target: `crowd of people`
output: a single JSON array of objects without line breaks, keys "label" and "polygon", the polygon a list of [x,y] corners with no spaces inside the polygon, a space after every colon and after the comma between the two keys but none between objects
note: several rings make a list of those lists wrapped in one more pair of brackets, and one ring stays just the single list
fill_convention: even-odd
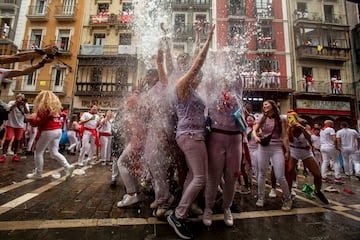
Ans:
[{"label": "crowd of people", "polygon": [[[193,235],[186,220],[190,212],[201,215],[204,226],[211,226],[213,210],[220,195],[225,225],[231,227],[234,223],[231,210],[238,183],[243,186],[240,192],[250,194],[248,190],[257,185],[257,197],[256,206],[262,208],[266,203],[266,181],[270,168],[272,173],[272,188],[268,197],[281,196],[282,202],[281,210],[288,211],[292,209],[295,194],[292,189],[296,180],[298,161],[302,161],[305,169],[312,173],[315,187],[314,194],[325,204],[330,204],[322,190],[322,182],[344,184],[339,157],[341,154],[345,176],[349,177],[355,174],[360,179],[360,135],[345,122],[341,123],[341,130],[335,131],[333,121],[326,120],[323,127],[317,125],[312,127],[293,110],[289,110],[286,115],[281,113],[278,105],[272,100],[264,100],[262,108],[262,114],[256,118],[248,113],[242,102],[242,89],[244,85],[241,74],[237,73],[229,78],[218,75],[213,67],[204,67],[207,57],[215,26],[209,26],[206,42],[200,47],[199,35],[202,28],[201,23],[196,29],[194,56],[182,54],[177,57],[176,66],[173,66],[169,38],[163,36],[160,40],[154,68],[148,69],[138,88],[130,95],[115,116],[113,112],[100,113],[97,105],[91,106],[88,112],[83,113],[79,118],[73,117],[67,122],[58,97],[52,91],[41,91],[34,100],[34,107],[31,114],[24,95],[18,94],[15,101],[5,104],[9,111],[3,147],[3,155],[0,159],[1,163],[5,162],[9,144],[12,138],[13,162],[19,161],[17,155],[26,124],[32,127],[31,133],[37,132],[34,138],[26,147],[26,154],[34,152],[35,166],[33,173],[26,174],[28,179],[42,179],[45,149],[48,149],[53,157],[64,167],[66,179],[71,177],[75,167],[69,163],[64,155],[59,152],[60,139],[66,126],[69,143],[67,151],[70,155],[79,154],[76,165],[81,167],[87,164],[96,164],[98,155],[102,165],[112,165],[111,186],[116,186],[120,177],[125,187],[125,193],[116,204],[119,208],[131,206],[141,201],[141,183],[151,184],[154,194],[154,200],[149,207],[153,209],[154,216],[166,219],[175,232],[183,239],[192,239]],[[226,62],[226,53],[212,53],[216,60]],[[329,168],[334,170],[335,178],[331,179],[328,174]],[[276,182],[280,185],[281,192],[276,190]]]}]

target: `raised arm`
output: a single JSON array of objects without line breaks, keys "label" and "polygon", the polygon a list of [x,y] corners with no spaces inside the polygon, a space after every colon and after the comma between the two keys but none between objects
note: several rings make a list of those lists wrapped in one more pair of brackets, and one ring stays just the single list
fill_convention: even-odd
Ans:
[{"label": "raised arm", "polygon": [[159,76],[159,80],[164,84],[168,84],[168,77],[165,70],[164,61],[164,52],[163,48],[164,48],[166,43],[165,42],[167,41],[166,37],[165,37],[160,40],[158,49],[157,60],[158,72]]},{"label": "raised arm", "polygon": [[195,59],[191,67],[186,73],[185,75],[181,77],[176,86],[176,89],[178,97],[182,100],[184,100],[187,96],[188,95],[190,90],[191,84],[199,72],[205,61],[206,57],[212,38],[215,25],[209,26],[208,37],[203,47],[196,58]]},{"label": "raised arm", "polygon": [[6,74],[6,78],[9,78],[16,77],[24,75],[28,75],[32,73],[38,69],[42,68],[45,64],[46,63],[52,62],[53,60],[46,57],[36,65],[34,65],[25,69],[21,70],[11,70],[11,71],[7,76]]},{"label": "raised arm", "polygon": [[200,49],[200,33],[205,26],[204,27],[204,22],[198,22],[196,26],[195,27],[195,37],[194,46],[193,55],[193,59],[195,59],[199,53]]},{"label": "raised arm", "polygon": [[6,55],[0,56],[0,64],[6,64],[18,62],[22,62],[30,60],[38,57],[44,55],[55,55],[56,51],[57,53],[57,48],[54,46],[47,46],[43,49],[38,49],[31,51],[26,51],[22,52],[12,55]]}]

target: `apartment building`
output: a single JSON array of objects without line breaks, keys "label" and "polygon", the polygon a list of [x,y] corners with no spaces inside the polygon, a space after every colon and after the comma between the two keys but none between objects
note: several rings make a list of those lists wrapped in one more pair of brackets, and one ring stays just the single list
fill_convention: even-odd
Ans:
[{"label": "apartment building", "polygon": [[138,70],[137,49],[133,43],[134,34],[132,28],[134,6],[132,5],[132,1],[103,1],[92,0],[86,2],[84,13],[84,21],[81,31],[81,36],[79,53],[77,57],[78,63],[74,90],[73,105],[73,112],[82,112],[89,109],[90,105],[97,104],[103,110],[116,110],[120,105],[123,98],[136,87],[137,83]]},{"label": "apartment building", "polygon": [[294,108],[303,118],[307,119],[309,123],[319,123],[323,124],[323,120],[330,119],[335,122],[335,128],[339,128],[340,122],[345,121],[349,123],[352,128],[356,125],[356,97],[354,89],[350,44],[350,35],[349,26],[346,14],[345,0],[289,0],[288,5],[289,27],[291,34],[290,42],[292,55],[293,77],[295,85],[295,92],[292,99]]},{"label": "apartment building", "polygon": [[293,90],[290,51],[288,43],[289,38],[286,1],[278,0],[222,0],[214,2],[214,8],[216,11],[216,19],[217,31],[216,40],[219,48],[228,48],[238,58],[234,59],[239,66],[239,70],[242,77],[244,89],[244,100],[248,107],[250,112],[257,113],[262,112],[262,102],[267,99],[272,99],[276,101],[283,112],[290,108],[290,101]]},{"label": "apartment building", "polygon": [[[15,86],[12,90],[15,94],[19,92],[24,93],[30,104],[31,104],[37,94],[42,90],[50,90],[58,95],[63,104],[64,108],[68,109],[71,108],[75,75],[77,62],[77,55],[79,48],[78,43],[80,40],[80,32],[85,0],[65,0],[61,1],[47,0],[31,0],[28,6],[21,6],[21,8],[26,8],[26,18],[25,33],[21,45],[17,47],[21,51],[25,51],[43,47],[47,45],[56,45],[59,50],[59,57],[54,57],[54,61],[46,65],[32,74],[26,76],[18,77]],[[28,62],[18,64],[18,68],[22,69],[27,67],[32,63]],[[34,63],[40,60],[35,58]]]}]

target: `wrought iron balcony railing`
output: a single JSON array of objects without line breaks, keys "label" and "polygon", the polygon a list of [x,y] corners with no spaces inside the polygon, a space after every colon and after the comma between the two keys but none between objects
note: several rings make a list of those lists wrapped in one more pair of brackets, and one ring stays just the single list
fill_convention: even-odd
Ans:
[{"label": "wrought iron balcony railing", "polygon": [[48,21],[48,16],[49,10],[47,5],[31,5],[33,6],[29,6],[29,10],[27,16],[29,20],[34,21]]},{"label": "wrought iron balcony railing", "polygon": [[78,10],[75,5],[65,5],[63,6],[56,6],[55,9],[54,16],[57,20],[58,21],[75,21],[76,19],[77,10]]},{"label": "wrought iron balcony railing", "polygon": [[324,94],[349,95],[353,95],[355,94],[354,85],[351,83],[343,83],[341,80],[334,83],[333,84],[330,80],[328,81],[320,81],[316,80],[316,79],[310,82],[305,80],[306,79],[302,79],[297,81],[297,86],[296,90],[299,92],[304,92],[315,93]]}]

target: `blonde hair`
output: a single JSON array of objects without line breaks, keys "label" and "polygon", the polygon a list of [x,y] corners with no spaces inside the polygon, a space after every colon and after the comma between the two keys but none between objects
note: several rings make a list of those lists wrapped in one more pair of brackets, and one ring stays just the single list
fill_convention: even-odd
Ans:
[{"label": "blonde hair", "polygon": [[62,106],[60,101],[58,97],[51,91],[41,91],[36,97],[33,103],[34,103],[34,112],[37,113],[49,113],[49,115],[55,115],[61,112]]}]

